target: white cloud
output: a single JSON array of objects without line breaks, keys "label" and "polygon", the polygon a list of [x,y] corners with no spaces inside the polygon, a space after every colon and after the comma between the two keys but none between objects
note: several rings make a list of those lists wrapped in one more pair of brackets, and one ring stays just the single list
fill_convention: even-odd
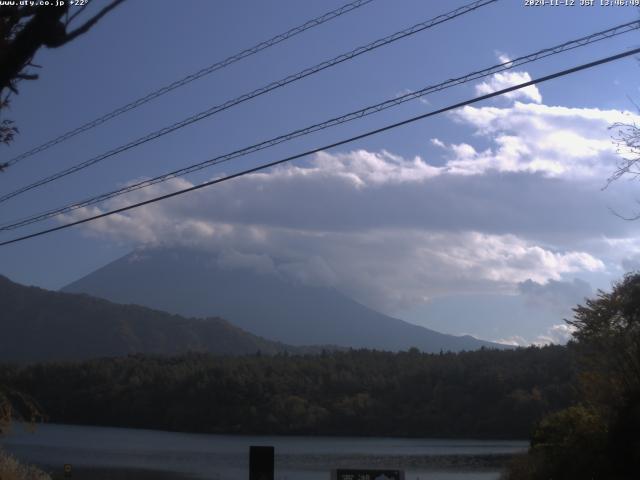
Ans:
[{"label": "white cloud", "polygon": [[430,165],[419,157],[415,157],[411,160],[407,160],[383,150],[380,154],[361,150],[348,153],[330,154],[322,152],[315,156],[312,168],[292,168],[281,170],[292,176],[297,174],[306,175],[335,176],[342,178],[358,187],[395,183],[419,182],[436,176],[441,173],[441,169]]},{"label": "white cloud", "polygon": [[571,326],[567,324],[556,324],[547,328],[545,332],[531,339],[527,339],[522,336],[516,335],[505,338],[494,340],[497,343],[508,345],[524,347],[532,346],[559,345],[564,345],[570,340],[575,329]]},{"label": "white cloud", "polygon": [[516,102],[510,107],[464,107],[452,113],[454,120],[474,128],[477,135],[493,140],[494,147],[472,155],[460,156],[454,145],[450,146],[452,160],[447,164],[458,173],[477,174],[493,169],[499,171],[541,173],[550,177],[585,178],[599,178],[602,184],[610,174],[618,159],[615,146],[611,139],[609,127],[616,122],[632,121],[639,118],[629,113],[612,110],[561,107]]},{"label": "white cloud", "polygon": [[[476,94],[480,96],[488,94],[513,86],[533,80],[528,72],[520,71],[505,71],[491,75],[488,80],[480,83],[475,86]],[[517,99],[528,100],[538,103],[542,103],[542,97],[536,85],[532,85],[510,92],[504,95],[505,98],[513,100]],[[506,54],[499,51],[495,51],[496,56],[502,64],[509,68],[512,66],[511,58]]]},{"label": "white cloud", "polygon": [[536,345],[563,344],[566,344],[571,338],[576,328],[566,324],[557,324],[550,327],[545,334],[541,335],[537,338],[532,343]]},{"label": "white cloud", "polygon": [[[93,234],[133,244],[177,244],[209,248],[222,252],[225,266],[270,270],[277,259],[281,273],[305,283],[337,286],[367,304],[392,311],[427,300],[435,295],[456,292],[515,291],[518,283],[531,279],[539,283],[560,279],[566,274],[600,271],[605,267],[599,259],[585,251],[550,248],[514,234],[486,233],[459,222],[454,230],[435,226],[433,221],[443,213],[438,205],[424,218],[423,195],[428,194],[433,182],[452,175],[417,158],[406,160],[387,152],[374,153],[361,151],[339,154],[320,153],[308,166],[289,166],[251,175],[213,188],[96,221],[88,225]],[[137,192],[128,201],[139,200],[191,185],[182,178]],[[106,209],[121,206],[126,202],[121,198],[107,204]],[[82,216],[85,212],[75,211],[74,216]],[[101,211],[93,206],[92,214]],[[459,147],[462,156],[466,147]]]},{"label": "white cloud", "polygon": [[514,335],[506,338],[501,338],[493,340],[494,342],[506,345],[510,345],[516,347],[526,347],[532,344],[523,337],[518,335]]},{"label": "white cloud", "polygon": [[[526,72],[512,71],[505,71],[493,75],[486,81],[479,84],[475,87],[477,95],[486,95],[509,87],[528,82],[532,80],[531,76]],[[542,103],[542,97],[538,89],[534,84],[526,87],[504,94],[504,98],[528,100],[538,103]],[[504,63],[510,60],[505,57],[500,59]]]},{"label": "white cloud", "polygon": [[446,145],[440,139],[436,138],[433,138],[430,140],[433,145],[440,148],[446,148]]},{"label": "white cloud", "polygon": [[499,51],[496,51],[495,53],[500,62],[504,64],[508,64],[506,66],[510,67],[512,63],[511,58],[506,54]]}]

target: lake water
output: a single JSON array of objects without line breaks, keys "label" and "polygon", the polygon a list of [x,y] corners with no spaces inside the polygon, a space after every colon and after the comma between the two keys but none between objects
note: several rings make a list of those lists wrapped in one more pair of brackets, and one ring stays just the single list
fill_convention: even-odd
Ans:
[{"label": "lake water", "polygon": [[195,434],[116,428],[47,424],[38,426],[34,433],[16,425],[8,437],[1,440],[4,449],[26,462],[42,466],[49,470],[60,471],[63,464],[72,464],[74,469],[73,478],[82,479],[81,472],[89,468],[110,469],[124,471],[134,469],[169,472],[176,478],[223,480],[248,479],[248,453],[250,445],[273,445],[276,453],[276,479],[281,480],[329,480],[331,468],[393,468],[406,470],[406,480],[492,480],[499,478],[500,463],[504,462],[505,456],[524,451],[529,444],[525,441],[509,441],[328,437],[240,436]]}]

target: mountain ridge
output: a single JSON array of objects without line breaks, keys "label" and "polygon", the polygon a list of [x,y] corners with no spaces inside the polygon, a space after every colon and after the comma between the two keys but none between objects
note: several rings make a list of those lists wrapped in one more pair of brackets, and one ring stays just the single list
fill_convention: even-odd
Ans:
[{"label": "mountain ridge", "polygon": [[249,333],[220,318],[187,318],[137,305],[122,305],[88,295],[50,291],[37,287],[20,285],[0,274],[0,332],[0,361],[22,362],[80,360],[102,357],[122,356],[141,353],[171,355],[190,352],[204,352],[227,355],[263,353],[272,354],[284,352],[297,353],[317,353],[321,347],[294,347],[271,341]]},{"label": "mountain ridge", "polygon": [[473,350],[483,347],[504,349],[509,346],[479,340],[470,336],[457,336],[444,334],[385,315],[361,304],[330,287],[307,285],[285,279],[266,256],[243,256],[232,265],[219,253],[213,254],[182,248],[149,248],[132,252],[64,287],[63,292],[85,293],[121,304],[137,304],[190,317],[204,317],[215,314],[256,335],[293,345],[329,344],[349,348],[368,348],[397,351],[415,347],[426,352]]}]

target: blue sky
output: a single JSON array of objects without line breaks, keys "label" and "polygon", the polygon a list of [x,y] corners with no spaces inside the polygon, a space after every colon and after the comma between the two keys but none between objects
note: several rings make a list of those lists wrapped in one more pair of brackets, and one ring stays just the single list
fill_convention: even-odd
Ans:
[{"label": "blue sky", "polygon": [[[0,272],[16,281],[56,289],[145,244],[178,243],[257,257],[285,258],[297,267],[286,269],[302,281],[335,286],[368,305],[440,331],[521,343],[561,339],[567,332],[560,326],[574,304],[638,265],[638,223],[621,221],[608,210],[633,213],[639,185],[625,180],[601,190],[616,161],[607,125],[626,116],[640,96],[637,61],[630,58],[548,83],[524,94],[488,101],[471,108],[433,118],[312,157],[285,167],[109,220],[0,248]],[[521,0],[505,0],[372,52],[110,159],[89,169],[1,204],[2,220],[11,220],[224,153],[291,130],[497,63],[500,56],[512,58],[636,19],[639,11],[630,7],[525,7]],[[339,1],[191,1],[185,2],[127,1],[84,37],[60,49],[40,51],[34,62],[42,66],[39,81],[23,82],[9,112],[22,132],[1,154],[9,158],[168,83],[343,4]],[[378,0],[257,55],[186,86],[102,126],[26,160],[0,175],[0,189],[9,191],[205,109],[364,44],[467,3],[458,1]],[[640,35],[632,33],[515,69],[516,74],[457,87],[347,125],[321,132],[128,197],[137,200],[272,160],[474,96],[518,78],[535,77],[638,46]],[[122,205],[124,198],[98,208]]]}]

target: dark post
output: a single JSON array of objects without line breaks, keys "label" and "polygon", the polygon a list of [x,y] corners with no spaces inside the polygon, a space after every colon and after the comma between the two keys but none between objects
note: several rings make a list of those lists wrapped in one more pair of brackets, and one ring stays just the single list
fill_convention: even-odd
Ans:
[{"label": "dark post", "polygon": [[274,446],[250,446],[250,480],[274,480]]}]

